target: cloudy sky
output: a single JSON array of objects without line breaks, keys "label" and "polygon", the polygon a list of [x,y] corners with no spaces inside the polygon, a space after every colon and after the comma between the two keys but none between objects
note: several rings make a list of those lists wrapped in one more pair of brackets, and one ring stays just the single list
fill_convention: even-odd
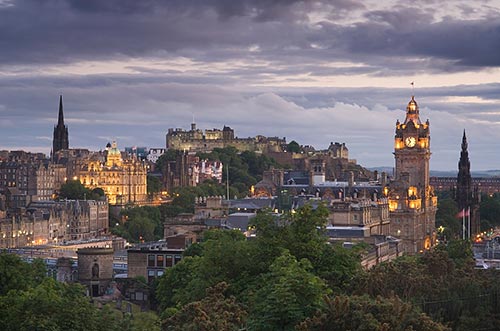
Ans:
[{"label": "cloudy sky", "polygon": [[425,0],[404,1],[374,0],[367,1],[347,0],[318,1],[268,0],[0,0],[0,149],[20,149],[49,152],[57,116],[59,95],[63,93],[65,116],[70,133],[70,146],[100,150],[111,140],[116,139],[120,147],[131,146],[164,147],[166,130],[172,127],[188,129],[193,118],[200,129],[231,126],[239,137],[261,135],[278,136],[320,149],[326,148],[330,142],[346,142],[352,157],[364,166],[392,166],[394,127],[397,119],[404,120],[404,110],[413,92],[420,107],[421,119],[431,122],[431,170],[457,170],[463,129],[467,132],[472,170],[500,169],[500,0],[453,1]]}]

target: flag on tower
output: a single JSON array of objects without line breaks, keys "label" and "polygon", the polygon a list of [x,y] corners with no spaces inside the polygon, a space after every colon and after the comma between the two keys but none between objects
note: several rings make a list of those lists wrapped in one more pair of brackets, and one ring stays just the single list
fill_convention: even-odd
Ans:
[{"label": "flag on tower", "polygon": [[463,208],[456,216],[456,218],[461,218],[466,216],[470,216],[470,208],[466,209],[467,208]]}]

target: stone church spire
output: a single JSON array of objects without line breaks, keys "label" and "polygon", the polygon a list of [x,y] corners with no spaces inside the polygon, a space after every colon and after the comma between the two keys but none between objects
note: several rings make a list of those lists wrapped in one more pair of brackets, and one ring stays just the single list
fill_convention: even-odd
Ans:
[{"label": "stone church spire", "polygon": [[58,124],[56,125],[60,126],[64,126],[64,119],[63,110],[62,95],[60,95],[59,106]]},{"label": "stone church spire", "polygon": [[53,137],[53,147],[52,152],[55,153],[61,150],[69,148],[69,142],[68,129],[64,122],[63,107],[62,96],[61,94],[59,102],[59,106],[58,123],[54,128]]}]

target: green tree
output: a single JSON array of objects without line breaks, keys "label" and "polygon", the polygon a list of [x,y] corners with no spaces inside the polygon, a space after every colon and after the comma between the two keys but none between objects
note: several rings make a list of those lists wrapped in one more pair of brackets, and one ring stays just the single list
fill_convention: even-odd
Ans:
[{"label": "green tree", "polygon": [[[207,288],[224,281],[233,284],[239,283],[243,279],[247,278],[243,276],[248,273],[249,266],[252,262],[249,257],[248,246],[244,236],[238,231],[211,230],[204,233],[204,241],[198,246],[196,255],[184,257],[175,267],[168,269],[165,274],[160,280],[158,287],[157,296],[159,298],[161,310],[180,304],[184,304],[201,299]],[[243,291],[239,286],[238,291]]]},{"label": "green tree", "polygon": [[93,189],[92,188],[91,192],[93,196],[93,197],[98,198],[96,197],[101,198],[105,196],[105,193],[103,189],[99,187],[97,187]]},{"label": "green tree", "polygon": [[149,219],[139,216],[129,220],[125,223],[125,227],[127,230],[129,235],[129,239],[133,242],[146,241],[153,241],[155,238],[155,227],[153,222]]},{"label": "green tree", "polygon": [[74,284],[70,285],[59,283],[47,277],[41,284],[21,291],[13,291],[5,296],[0,297],[0,323],[4,331],[9,331],[50,330],[85,330],[96,331],[100,328],[97,311],[84,295],[82,286]]},{"label": "green tree", "polygon": [[247,314],[242,305],[238,303],[234,296],[227,296],[225,293],[228,287],[228,283],[222,282],[208,289],[206,297],[202,300],[193,302],[186,305],[176,312],[170,317],[163,321],[163,325],[162,330],[167,331],[235,331],[244,329],[246,317]]},{"label": "green tree", "polygon": [[[223,182],[227,182],[227,173],[229,176],[229,182],[231,186],[231,197],[235,194],[241,196],[245,196],[248,194],[250,187],[262,179],[263,172],[273,167],[278,168],[282,167],[273,159],[265,155],[258,155],[254,152],[246,151],[240,153],[235,147],[231,146],[223,148],[216,148],[210,153],[198,153],[199,158],[219,161],[223,163]],[[225,188],[223,193],[225,196]]]},{"label": "green tree", "polygon": [[466,240],[452,240],[447,243],[445,247],[449,257],[459,268],[470,267],[471,269],[474,265],[474,260],[473,256],[472,245],[470,241]]},{"label": "green tree", "polygon": [[156,162],[155,166],[157,170],[163,171],[165,168],[168,162],[172,161],[176,161],[178,153],[180,153],[180,151],[169,149],[164,154],[160,156]]},{"label": "green tree", "polygon": [[87,199],[92,200],[96,198],[92,191],[88,189],[82,184],[81,184],[79,180],[69,180],[62,185],[59,194],[60,199],[80,200]]},{"label": "green tree", "polygon": [[329,291],[326,285],[321,279],[310,272],[312,268],[310,263],[306,258],[298,261],[289,252],[285,251],[281,254],[270,267],[270,272],[262,277],[262,287],[257,290],[251,301],[251,306],[249,320],[249,330],[293,330],[295,325],[307,317],[311,316],[321,307],[323,295],[328,294]]},{"label": "green tree", "polygon": [[301,148],[299,144],[294,140],[287,145],[287,151],[293,153],[299,153],[301,152]]},{"label": "green tree", "polygon": [[145,330],[152,331],[161,331],[161,323],[159,317],[155,313],[150,311],[151,312],[144,312],[134,313],[133,318],[130,323],[130,331],[141,331]]},{"label": "green tree", "polygon": [[17,255],[8,253],[3,250],[0,254],[0,296],[7,294],[11,290],[17,290],[15,291],[25,290],[41,283],[46,277],[46,270],[44,262],[39,259],[35,259],[31,265],[21,260]]},{"label": "green tree", "polygon": [[202,299],[205,293],[206,288],[208,287],[204,278],[200,279],[200,265],[203,258],[199,256],[189,256],[184,258],[172,268],[167,268],[164,275],[159,280],[156,291],[156,297],[159,303],[160,311],[164,311],[169,308],[186,305],[187,304]]},{"label": "green tree", "polygon": [[385,298],[379,297],[373,300],[367,296],[347,296],[343,295],[334,297],[325,297],[325,307],[313,317],[308,318],[297,327],[296,331],[324,331],[328,330],[335,331],[354,330],[393,331],[444,331],[449,329],[443,325],[435,322],[426,315],[421,313],[410,304],[404,302],[397,297]]},{"label": "green tree", "polygon": [[157,177],[150,175],[148,175],[147,178],[147,191],[148,195],[152,196],[152,195],[161,191],[162,185],[160,179],[157,178]]},{"label": "green tree", "polygon": [[485,220],[493,227],[500,226],[500,195],[496,194],[492,196],[488,195],[483,195],[480,205],[480,212],[481,222]]},{"label": "green tree", "polygon": [[125,223],[112,227],[112,232],[117,235],[121,236],[132,242],[137,242],[142,240],[149,241],[157,240],[163,238],[163,220],[159,207],[143,206],[141,207],[133,207],[122,210],[120,214]]},{"label": "green tree", "polygon": [[438,209],[436,215],[436,227],[442,226],[444,229],[443,236],[448,240],[460,237],[461,233],[461,220],[456,217],[459,211],[455,201],[450,198],[446,198],[438,200]]}]

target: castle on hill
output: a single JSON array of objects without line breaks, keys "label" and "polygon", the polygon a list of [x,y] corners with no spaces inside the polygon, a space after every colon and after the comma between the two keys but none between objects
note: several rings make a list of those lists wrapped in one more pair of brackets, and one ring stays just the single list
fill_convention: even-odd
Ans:
[{"label": "castle on hill", "polygon": [[283,152],[286,148],[286,139],[277,137],[267,137],[260,135],[254,137],[244,138],[235,137],[234,130],[225,125],[222,130],[218,129],[206,129],[204,132],[196,127],[196,123],[191,123],[191,129],[187,130],[170,128],[166,135],[166,148],[191,152],[207,152],[211,151],[215,148],[223,148],[232,146],[242,152],[247,151],[257,152],[265,154],[271,152]]}]

